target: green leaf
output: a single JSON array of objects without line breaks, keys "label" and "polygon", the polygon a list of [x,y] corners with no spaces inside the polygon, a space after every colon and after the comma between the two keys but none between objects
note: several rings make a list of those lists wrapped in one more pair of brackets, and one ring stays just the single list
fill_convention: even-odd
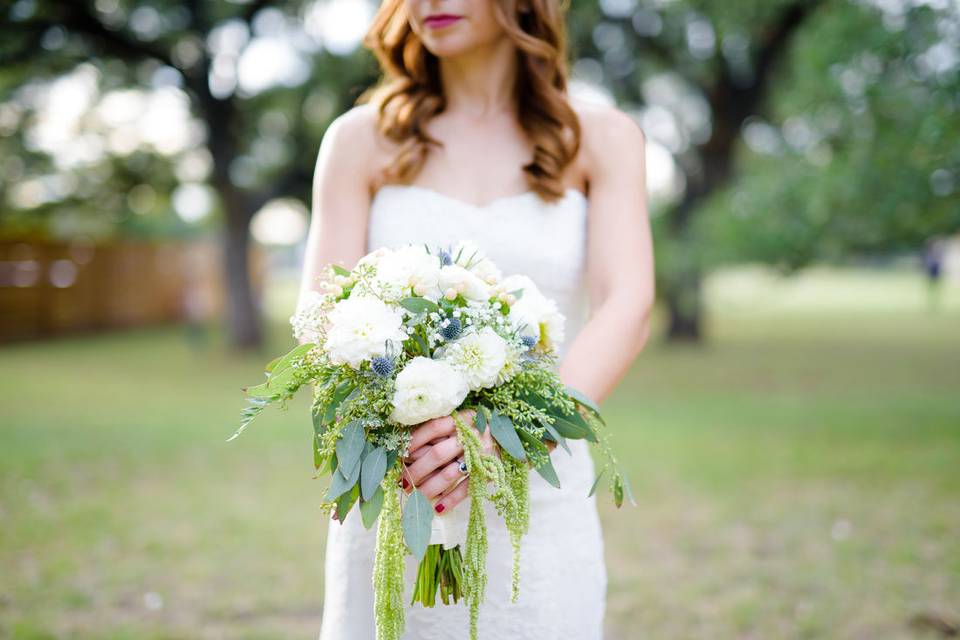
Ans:
[{"label": "green leaf", "polygon": [[483,405],[478,405],[476,409],[475,420],[475,427],[480,434],[484,433],[486,429],[487,419],[487,413],[486,415],[487,408]]},{"label": "green leaf", "polygon": [[536,471],[550,484],[556,488],[560,488],[560,483],[550,457],[548,456],[545,462],[538,467],[536,467]]},{"label": "green leaf", "polygon": [[547,432],[552,440],[561,446],[567,453],[573,455],[566,441],[566,438],[562,437],[556,430],[553,425],[546,422],[539,422]]},{"label": "green leaf", "polygon": [[590,441],[597,442],[596,436],[592,429],[577,411],[567,414],[562,413],[559,409],[553,408],[551,414],[555,419],[553,425],[556,430],[562,436],[573,439],[586,439]]},{"label": "green leaf", "polygon": [[603,422],[599,406],[584,394],[578,390],[570,386],[566,386],[565,391],[571,398],[581,405],[587,408],[599,418]]},{"label": "green leaf", "polygon": [[628,476],[624,473],[618,470],[618,472],[621,476],[625,493],[627,497],[633,506],[637,506],[636,502],[634,498]]},{"label": "green leaf", "polygon": [[622,506],[623,496],[623,487],[622,480],[618,474],[614,479],[613,494],[614,492],[614,503],[618,508]]},{"label": "green leaf", "polygon": [[360,510],[363,523],[366,529],[370,529],[378,517],[383,505],[384,493],[382,487],[378,486],[377,489],[369,499],[362,500],[360,504]]},{"label": "green leaf", "polygon": [[327,405],[323,419],[324,423],[328,424],[333,422],[336,416],[336,412],[339,406],[343,401],[347,397],[354,391],[354,386],[352,382],[348,381],[344,381],[338,386],[333,395],[329,404]]},{"label": "green leaf", "polygon": [[336,506],[337,510],[337,519],[341,522],[343,522],[353,505],[359,499],[359,488],[355,485],[350,492],[342,494],[337,500]]},{"label": "green leaf", "polygon": [[545,444],[535,436],[524,429],[516,429],[517,435],[532,448],[536,451],[549,454],[548,450]]},{"label": "green leaf", "polygon": [[521,288],[509,292],[509,294],[513,294],[518,301],[521,297],[522,299],[523,291],[525,291]]},{"label": "green leaf", "polygon": [[405,542],[418,561],[422,559],[428,545],[431,532],[431,523],[434,513],[433,509],[429,501],[419,489],[414,489],[406,501],[402,516],[402,524]]},{"label": "green leaf", "polygon": [[387,466],[386,450],[382,447],[375,447],[363,459],[360,479],[361,485],[361,495],[366,500],[370,499],[384,478]]},{"label": "green leaf", "polygon": [[265,372],[275,374],[291,366],[293,362],[300,358],[316,345],[312,343],[304,343],[296,346],[286,354],[278,357],[273,360],[265,366]]},{"label": "green leaf", "polygon": [[267,381],[258,385],[249,387],[244,387],[243,390],[247,396],[265,398],[275,395],[287,393],[290,385],[296,378],[297,370],[289,367],[271,374]]},{"label": "green leaf", "polygon": [[336,264],[329,265],[336,275],[345,276],[350,276],[350,271],[340,265]]},{"label": "green leaf", "polygon": [[331,474],[331,483],[326,496],[326,501],[332,501],[338,498],[356,485],[359,478],[361,464],[359,458],[352,469],[347,470],[348,475],[344,476],[344,466],[338,465],[336,471]]},{"label": "green leaf", "polygon": [[526,455],[513,423],[510,419],[494,410],[490,416],[489,423],[491,434],[505,451],[518,460],[526,460]]},{"label": "green leaf", "polygon": [[361,456],[364,450],[365,442],[365,432],[359,421],[355,420],[347,424],[343,429],[335,445],[338,459],[339,469],[340,474],[352,473],[354,465],[359,464]]},{"label": "green leaf", "polygon": [[433,312],[439,309],[438,305],[428,299],[420,297],[408,297],[400,300],[399,304],[406,309],[414,313],[420,314]]},{"label": "green leaf", "polygon": [[264,398],[253,397],[249,399],[248,404],[241,413],[241,421],[236,431],[225,441],[229,442],[238,437],[266,406],[279,400],[279,396],[273,396]]},{"label": "green leaf", "polygon": [[411,334],[411,338],[415,341],[419,348],[422,355],[426,356],[430,355],[429,347],[426,341],[420,334],[415,332],[416,333]]},{"label": "green leaf", "polygon": [[588,493],[588,497],[592,496],[595,492],[598,486],[601,479],[606,471],[606,467],[604,467],[596,477]]}]

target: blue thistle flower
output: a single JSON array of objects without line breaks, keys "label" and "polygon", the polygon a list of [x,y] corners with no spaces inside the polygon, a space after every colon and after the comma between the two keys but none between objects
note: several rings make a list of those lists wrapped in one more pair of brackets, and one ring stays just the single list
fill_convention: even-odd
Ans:
[{"label": "blue thistle flower", "polygon": [[533,336],[528,335],[524,335],[521,339],[522,343],[528,350],[532,348],[537,344],[538,340]]},{"label": "blue thistle flower", "polygon": [[448,266],[453,264],[452,254],[449,250],[445,249],[440,249],[439,254],[440,261],[443,266]]},{"label": "blue thistle flower", "polygon": [[452,340],[459,336],[462,330],[462,326],[461,322],[458,318],[454,317],[449,319],[448,324],[440,329],[439,334],[446,340]]},{"label": "blue thistle flower", "polygon": [[371,361],[371,368],[375,374],[381,377],[387,377],[391,375],[394,369],[394,361],[390,358],[382,356],[376,356]]}]

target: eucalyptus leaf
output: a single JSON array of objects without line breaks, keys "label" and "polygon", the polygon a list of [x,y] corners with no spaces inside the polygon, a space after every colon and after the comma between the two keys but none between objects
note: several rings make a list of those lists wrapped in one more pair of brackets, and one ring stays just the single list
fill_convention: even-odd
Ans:
[{"label": "eucalyptus leaf", "polygon": [[586,439],[590,441],[597,442],[597,438],[592,429],[578,412],[575,411],[570,414],[565,414],[555,409],[552,414],[555,419],[553,425],[557,432],[562,436],[573,439]]},{"label": "eucalyptus leaf", "polygon": [[606,471],[606,467],[600,471],[600,472],[596,477],[588,493],[588,497],[592,496],[595,492],[598,486],[601,479]]},{"label": "eucalyptus leaf", "polygon": [[538,467],[536,467],[536,471],[550,484],[556,488],[560,488],[560,483],[550,457],[548,456],[545,462]]},{"label": "eucalyptus leaf", "polygon": [[343,522],[353,505],[359,499],[359,489],[355,484],[351,491],[344,493],[338,498],[336,503],[337,513],[337,519],[341,522]]},{"label": "eucalyptus leaf", "polygon": [[560,435],[550,423],[544,422],[540,422],[552,440],[561,446],[568,454],[573,455],[564,437]]},{"label": "eucalyptus leaf", "polygon": [[519,300],[523,295],[524,290],[521,288],[508,292],[513,295],[514,295],[517,300]]},{"label": "eucalyptus leaf", "polygon": [[399,304],[406,309],[414,313],[420,314],[433,312],[439,309],[438,305],[428,299],[420,297],[408,297],[400,300]]},{"label": "eucalyptus leaf", "polygon": [[358,420],[354,420],[347,424],[343,429],[335,445],[338,459],[339,469],[342,475],[352,471],[355,464],[359,463],[366,442],[364,429]]},{"label": "eucalyptus leaf", "polygon": [[502,415],[495,410],[490,413],[489,424],[491,434],[501,447],[514,458],[518,460],[526,460],[526,455],[513,423],[508,417]]},{"label": "eucalyptus leaf", "polygon": [[359,478],[361,464],[359,458],[352,469],[346,470],[348,476],[344,476],[345,468],[341,465],[337,467],[337,472],[331,474],[331,483],[326,496],[326,501],[331,501],[335,500],[356,485]]},{"label": "eucalyptus leaf", "polygon": [[565,392],[578,403],[587,408],[593,413],[602,421],[603,420],[599,406],[584,394],[578,390],[569,386],[565,386]]},{"label": "eucalyptus leaf", "polygon": [[366,529],[370,529],[375,522],[382,509],[384,494],[382,487],[378,486],[377,489],[369,499],[360,500],[360,510],[363,523]]},{"label": "eucalyptus leaf", "polygon": [[431,522],[434,515],[433,509],[429,501],[419,489],[413,489],[405,504],[402,516],[402,524],[405,542],[418,561],[422,560],[428,544],[431,533]]},{"label": "eucalyptus leaf", "polygon": [[386,450],[382,447],[374,447],[363,459],[360,479],[361,493],[362,497],[366,500],[370,499],[384,478],[387,466]]},{"label": "eucalyptus leaf", "polygon": [[545,444],[538,438],[524,429],[517,429],[516,432],[520,439],[525,442],[536,451],[548,454],[550,454]]},{"label": "eucalyptus leaf", "polygon": [[481,434],[485,433],[487,421],[486,407],[483,405],[478,405],[476,409],[475,420],[474,420],[477,431]]},{"label": "eucalyptus leaf", "polygon": [[328,424],[333,422],[336,417],[336,411],[343,400],[354,391],[354,386],[352,382],[348,381],[343,381],[336,389],[327,407],[323,418],[323,422]]}]

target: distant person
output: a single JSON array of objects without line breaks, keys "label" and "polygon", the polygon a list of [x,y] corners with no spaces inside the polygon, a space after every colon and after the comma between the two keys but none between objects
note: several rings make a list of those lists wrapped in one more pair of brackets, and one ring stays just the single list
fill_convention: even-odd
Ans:
[{"label": "distant person", "polygon": [[934,309],[938,308],[939,302],[943,268],[943,264],[946,252],[946,243],[944,239],[939,237],[934,237],[927,241],[923,259],[924,269],[928,284],[928,300],[931,308]]}]

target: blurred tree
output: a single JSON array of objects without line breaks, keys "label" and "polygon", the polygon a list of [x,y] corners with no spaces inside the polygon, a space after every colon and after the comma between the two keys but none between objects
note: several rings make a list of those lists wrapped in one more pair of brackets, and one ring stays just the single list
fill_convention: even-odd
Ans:
[{"label": "blurred tree", "polygon": [[[958,80],[960,20],[950,3],[859,0],[677,0],[671,1],[601,0],[571,3],[569,24],[575,77],[607,87],[621,107],[636,112],[648,137],[669,151],[680,176],[675,197],[654,207],[659,287],[670,309],[669,335],[675,338],[699,339],[702,319],[700,283],[709,268],[727,261],[759,260],[793,270],[818,259],[915,247],[931,234],[955,231],[959,224]],[[368,52],[355,47],[327,48],[315,31],[336,35],[345,28],[325,8],[373,9],[373,3],[356,0],[318,0],[205,2],[196,0],[18,0],[0,12],[0,198],[11,205],[0,210],[3,224],[21,224],[47,213],[68,230],[90,219],[131,232],[185,232],[192,227],[170,214],[171,204],[186,203],[188,214],[210,185],[223,218],[224,261],[229,280],[228,324],[234,344],[254,347],[260,340],[259,314],[248,283],[247,254],[250,217],[274,195],[293,195],[309,202],[310,176],[322,131],[375,77],[377,69]],[[35,124],[73,112],[75,99],[52,92],[46,114],[35,106],[47,80],[67,75],[122,105],[131,100],[162,100],[167,111],[183,102],[192,126],[179,137],[165,133],[163,121],[144,118],[96,135],[81,129],[79,146],[38,139]],[[253,54],[268,61],[266,74],[245,83],[241,68]]]},{"label": "blurred tree", "polygon": [[960,21],[949,3],[872,2],[840,0],[755,0],[733,3],[710,0],[639,3],[635,0],[602,0],[598,3],[574,3],[570,26],[576,69],[586,78],[608,86],[621,106],[636,110],[646,134],[670,150],[683,181],[678,197],[656,211],[658,283],[670,310],[669,336],[676,339],[700,339],[702,317],[700,284],[706,269],[723,261],[761,260],[793,270],[817,259],[919,246],[928,235],[960,228],[957,181],[960,177],[957,112]]},{"label": "blurred tree", "polygon": [[[307,202],[319,138],[331,119],[351,106],[356,95],[376,77],[371,58],[356,48],[333,52],[304,27],[325,19],[320,6],[310,2],[159,0],[20,0],[5,8],[0,29],[0,126],[11,131],[3,149],[14,171],[0,182],[0,195],[14,205],[5,217],[16,216],[18,208],[30,214],[71,211],[107,218],[107,223],[136,227],[136,207],[166,210],[179,182],[195,183],[192,191],[181,192],[189,211],[203,195],[201,184],[210,183],[223,219],[224,265],[228,288],[227,324],[232,344],[241,348],[258,347],[262,340],[260,313],[250,287],[248,257],[250,219],[269,199],[292,194]],[[163,132],[122,130],[112,132],[106,142],[87,140],[95,148],[89,161],[72,162],[64,157],[64,150],[42,149],[28,123],[42,115],[28,112],[39,82],[77,69],[100,90],[122,94],[124,88],[173,88],[173,101],[183,97],[200,135],[189,134],[194,141],[171,150]],[[253,46],[259,48],[261,75],[244,85],[237,69]],[[139,133],[154,145],[126,141]],[[151,126],[142,112],[132,126]],[[72,109],[69,104],[47,107],[65,113]],[[39,193],[24,189],[33,183]]]}]

